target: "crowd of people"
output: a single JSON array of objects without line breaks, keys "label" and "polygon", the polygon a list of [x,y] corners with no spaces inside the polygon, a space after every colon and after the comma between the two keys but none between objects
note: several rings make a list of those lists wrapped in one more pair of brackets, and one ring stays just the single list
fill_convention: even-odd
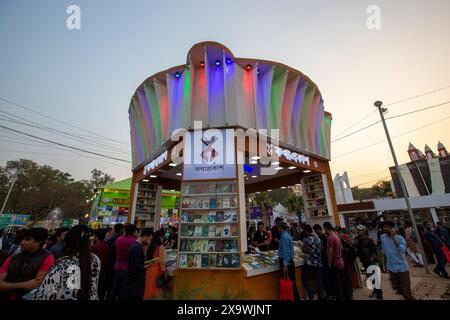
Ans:
[{"label": "crowd of people", "polygon": [[[162,299],[170,284],[170,276],[165,273],[165,248],[175,248],[177,241],[177,228],[170,226],[167,230],[161,229],[154,232],[153,229],[144,228],[137,234],[134,224],[118,224],[107,228],[92,230],[85,225],[78,225],[71,228],[61,228],[50,232],[44,228],[21,229],[14,233],[6,234],[0,229],[0,300],[133,300],[152,299]],[[148,274],[153,279],[145,279]],[[151,268],[151,272],[146,271]]]},{"label": "crowd of people", "polygon": [[[424,258],[420,253],[418,242],[419,236],[424,244],[427,261],[431,264],[437,263],[433,271],[439,276],[445,279],[449,279],[446,269],[447,258],[444,251],[450,249],[449,233],[446,227],[438,222],[435,229],[429,221],[420,226],[418,235],[409,223],[400,226],[391,221],[382,221],[383,215],[372,221],[356,221],[355,227],[346,229],[338,227],[334,228],[329,222],[312,226],[304,223],[300,225],[293,223],[290,227],[280,218],[276,218],[273,229],[265,228],[263,223],[259,222],[256,229],[252,225],[248,230],[247,240],[249,251],[256,252],[278,249],[282,277],[289,276],[293,283],[294,299],[299,299],[295,276],[295,268],[293,260],[294,252],[292,247],[294,240],[299,244],[304,254],[305,259],[301,275],[301,282],[306,291],[308,299],[314,299],[316,291],[318,299],[353,300],[353,289],[362,286],[361,273],[371,278],[376,273],[388,273],[393,288],[397,294],[401,295],[407,300],[415,300],[411,288],[409,268],[407,256],[411,258],[411,264],[416,267],[424,267]],[[379,280],[370,296],[382,300],[384,294]]]}]

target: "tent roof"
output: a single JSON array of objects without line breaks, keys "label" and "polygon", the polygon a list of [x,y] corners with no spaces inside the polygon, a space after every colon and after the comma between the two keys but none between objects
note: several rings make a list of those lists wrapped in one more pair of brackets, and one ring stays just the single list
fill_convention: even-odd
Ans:
[{"label": "tent roof", "polygon": [[126,190],[129,191],[131,190],[132,178],[127,178],[129,179],[126,179],[114,182],[110,184],[108,184],[102,187],[104,189]]}]

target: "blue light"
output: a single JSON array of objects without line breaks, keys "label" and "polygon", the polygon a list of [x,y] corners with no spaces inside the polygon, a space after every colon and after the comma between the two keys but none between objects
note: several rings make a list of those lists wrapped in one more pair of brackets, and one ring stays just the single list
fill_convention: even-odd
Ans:
[{"label": "blue light", "polygon": [[231,58],[227,58],[226,61],[227,64],[231,64],[232,62]]},{"label": "blue light", "polygon": [[220,66],[221,64],[220,60],[216,60],[215,63],[216,66]]},{"label": "blue light", "polygon": [[245,164],[244,164],[244,171],[251,173],[255,170],[249,165]]},{"label": "blue light", "polygon": [[180,73],[178,71],[175,75],[176,78],[179,78],[180,77]]}]

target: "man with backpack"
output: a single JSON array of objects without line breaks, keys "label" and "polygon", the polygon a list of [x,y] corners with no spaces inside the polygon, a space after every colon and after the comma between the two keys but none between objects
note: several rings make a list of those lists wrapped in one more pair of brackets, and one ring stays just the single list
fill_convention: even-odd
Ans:
[{"label": "man with backpack", "polygon": [[328,261],[328,265],[330,270],[330,275],[331,285],[336,295],[336,300],[352,300],[352,290],[348,281],[344,268],[345,264],[342,256],[343,250],[341,239],[335,231],[333,227],[330,222],[324,222],[323,227],[327,236]]}]

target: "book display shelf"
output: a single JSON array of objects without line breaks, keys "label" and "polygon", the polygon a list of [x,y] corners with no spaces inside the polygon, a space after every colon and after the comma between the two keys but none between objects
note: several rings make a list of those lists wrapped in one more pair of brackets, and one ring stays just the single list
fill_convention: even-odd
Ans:
[{"label": "book display shelf", "polygon": [[322,174],[313,174],[315,175],[310,175],[302,179],[302,185],[304,192],[305,205],[305,209],[308,213],[310,217],[320,217],[329,216],[329,212],[328,208],[326,194]]}]

